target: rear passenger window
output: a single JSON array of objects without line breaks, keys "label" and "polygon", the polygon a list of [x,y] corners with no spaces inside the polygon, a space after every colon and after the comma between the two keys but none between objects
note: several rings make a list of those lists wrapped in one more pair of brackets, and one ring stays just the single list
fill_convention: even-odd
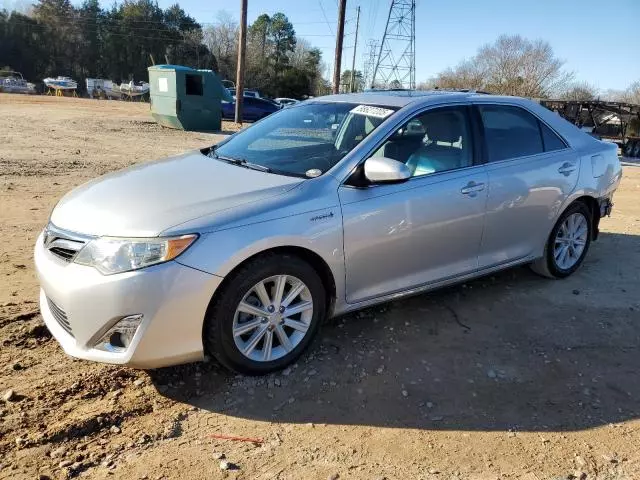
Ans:
[{"label": "rear passenger window", "polygon": [[544,145],[544,151],[550,151],[561,150],[567,147],[563,140],[554,132],[548,127],[544,123],[540,122],[540,126]]},{"label": "rear passenger window", "polygon": [[484,126],[489,162],[493,162],[513,158],[542,153],[544,149],[538,121],[533,115],[518,107],[492,105],[481,105],[479,108]]}]

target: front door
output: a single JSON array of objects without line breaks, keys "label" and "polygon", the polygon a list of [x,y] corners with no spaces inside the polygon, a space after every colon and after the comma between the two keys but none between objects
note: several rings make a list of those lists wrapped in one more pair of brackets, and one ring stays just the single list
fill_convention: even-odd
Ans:
[{"label": "front door", "polygon": [[467,106],[432,109],[415,117],[387,139],[374,155],[386,156],[407,164],[412,171],[413,177],[404,183],[372,185],[360,188],[346,184],[340,187],[339,194],[342,205],[346,275],[347,302],[354,303],[472,272],[478,268],[478,252],[482,233],[488,185],[486,166],[474,164],[474,151]]}]

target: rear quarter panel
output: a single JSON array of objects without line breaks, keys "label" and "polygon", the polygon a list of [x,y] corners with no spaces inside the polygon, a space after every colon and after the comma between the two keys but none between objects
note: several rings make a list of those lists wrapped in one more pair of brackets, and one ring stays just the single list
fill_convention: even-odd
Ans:
[{"label": "rear quarter panel", "polygon": [[602,198],[611,198],[615,192],[619,185],[622,177],[622,167],[617,154],[617,146],[614,144],[600,141],[595,139],[593,144],[582,148],[579,152],[581,165],[580,172],[580,176],[575,189],[565,202],[559,213],[561,213],[572,203],[578,198],[584,196],[589,196],[597,199]]}]

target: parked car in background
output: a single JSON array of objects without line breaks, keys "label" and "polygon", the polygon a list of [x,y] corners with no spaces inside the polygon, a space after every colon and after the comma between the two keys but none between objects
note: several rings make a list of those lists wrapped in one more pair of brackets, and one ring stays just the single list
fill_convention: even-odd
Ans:
[{"label": "parked car in background", "polygon": [[[243,89],[243,97],[261,98],[261,97],[260,93],[256,90],[249,90],[245,89],[244,91]],[[231,95],[235,97],[236,95],[236,89],[234,88],[229,88],[227,89]]]},{"label": "parked car in background", "polygon": [[456,92],[411,92],[403,91],[325,96],[288,107],[208,148],[161,161],[136,165],[80,186],[60,200],[35,245],[35,262],[41,286],[40,307],[46,325],[68,354],[85,359],[148,368],[202,359],[207,353],[232,370],[250,374],[265,374],[294,362],[308,346],[325,318],[524,264],[545,277],[564,278],[578,270],[599,230],[600,219],[611,212],[612,199],[622,176],[615,145],[597,140],[542,106],[525,99]]},{"label": "parked car in background", "polygon": [[299,103],[299,101],[294,99],[282,97],[280,97],[274,99],[275,102],[283,106],[291,105],[294,104]]},{"label": "parked car in background", "polygon": [[[244,97],[243,100],[243,121],[255,121],[263,118],[277,111],[283,107],[270,100],[260,98]],[[228,102],[222,101],[222,116],[226,119],[235,119],[235,102]]]}]

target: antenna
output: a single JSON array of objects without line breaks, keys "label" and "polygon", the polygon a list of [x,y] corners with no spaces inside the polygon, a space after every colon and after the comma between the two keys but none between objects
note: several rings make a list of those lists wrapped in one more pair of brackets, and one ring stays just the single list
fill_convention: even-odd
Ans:
[{"label": "antenna", "polygon": [[385,30],[371,81],[371,87],[396,88],[402,88],[415,89],[415,0],[392,0]]}]

